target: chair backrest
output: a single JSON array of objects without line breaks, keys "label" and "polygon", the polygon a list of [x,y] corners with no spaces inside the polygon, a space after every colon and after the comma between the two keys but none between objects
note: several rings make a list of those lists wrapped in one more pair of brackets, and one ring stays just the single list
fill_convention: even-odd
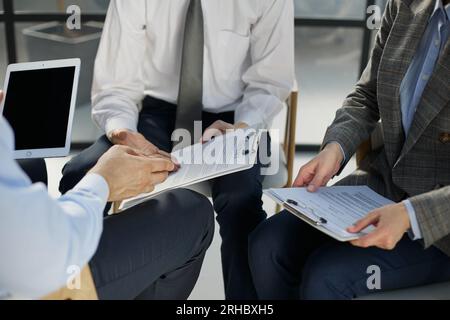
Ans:
[{"label": "chair backrest", "polygon": [[80,275],[80,289],[70,289],[65,287],[43,298],[42,300],[98,300],[97,292],[92,276],[89,266],[86,266],[82,271]]},{"label": "chair backrest", "polygon": [[298,100],[298,87],[296,83],[294,88],[287,102],[287,109],[286,123],[284,137],[283,149],[286,157],[287,163],[288,179],[286,187],[290,187],[293,181],[295,153],[296,151],[296,138],[297,122]]}]

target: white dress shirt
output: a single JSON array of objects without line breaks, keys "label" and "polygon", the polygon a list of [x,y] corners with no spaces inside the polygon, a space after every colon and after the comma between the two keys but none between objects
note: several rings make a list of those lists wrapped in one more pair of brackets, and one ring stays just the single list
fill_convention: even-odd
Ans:
[{"label": "white dress shirt", "polygon": [[[269,127],[274,116],[280,111],[294,84],[294,21],[292,0],[202,0],[205,28],[203,99],[204,110],[213,113],[236,111],[235,122],[244,122],[252,126]],[[178,96],[184,26],[189,0],[111,0],[96,61],[92,96],[94,121],[108,134],[115,129],[125,128],[136,131],[140,106],[143,98],[147,95],[175,104]]]},{"label": "white dress shirt", "polygon": [[12,131],[4,118],[0,114],[0,262],[0,299],[13,297],[32,298],[39,298],[63,286],[69,277],[68,268],[71,266],[84,267],[96,251],[102,230],[103,220],[103,212],[109,193],[108,185],[102,176],[92,174],[88,175],[71,191],[57,200],[50,198],[44,184],[33,184],[12,158],[14,141]]}]

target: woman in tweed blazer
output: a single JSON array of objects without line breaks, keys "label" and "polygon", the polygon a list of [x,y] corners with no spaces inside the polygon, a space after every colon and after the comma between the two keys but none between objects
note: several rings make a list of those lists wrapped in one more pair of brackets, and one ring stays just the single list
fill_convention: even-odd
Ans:
[{"label": "woman in tweed blazer", "polygon": [[250,237],[250,265],[259,298],[296,299],[350,299],[372,293],[450,280],[450,21],[450,0],[389,0],[369,63],[355,89],[347,98],[327,131],[320,154],[301,169],[293,186],[306,186],[312,192],[327,184],[332,177],[340,172],[362,142],[368,139],[380,120],[385,144],[365,158],[362,167],[341,181],[340,185],[366,185],[397,203],[373,212],[350,228],[349,232],[357,232],[370,225],[376,226],[373,232],[351,243],[338,243],[285,212],[275,216],[259,226]]}]

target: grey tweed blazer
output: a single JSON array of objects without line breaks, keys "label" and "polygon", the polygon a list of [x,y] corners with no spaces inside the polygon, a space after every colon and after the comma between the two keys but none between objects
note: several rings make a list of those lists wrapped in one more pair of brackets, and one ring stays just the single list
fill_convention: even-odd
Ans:
[{"label": "grey tweed blazer", "polygon": [[450,41],[447,41],[417,109],[409,134],[406,137],[402,125],[400,98],[400,86],[421,40],[434,7],[435,0],[390,0],[388,4],[370,61],[355,89],[346,99],[342,108],[338,110],[334,121],[327,131],[323,145],[333,141],[340,142],[348,160],[354,154],[361,143],[368,138],[381,118],[384,146],[367,157],[361,169],[339,183],[344,185],[366,184],[376,191],[397,202],[409,198],[416,212],[425,247],[435,246],[450,256]]}]

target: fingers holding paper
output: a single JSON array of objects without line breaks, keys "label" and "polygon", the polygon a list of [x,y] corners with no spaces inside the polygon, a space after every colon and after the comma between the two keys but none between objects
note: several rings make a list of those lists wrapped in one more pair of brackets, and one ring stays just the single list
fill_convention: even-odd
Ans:
[{"label": "fingers holding paper", "polygon": [[301,168],[296,179],[295,180],[293,186],[296,187],[302,187],[307,186],[309,192],[316,192],[321,187],[325,186],[339,170],[341,164],[343,160],[343,155],[339,146],[337,143],[330,143],[312,160]]},{"label": "fingers holding paper", "polygon": [[376,247],[387,250],[392,250],[402,238],[405,233],[410,227],[410,222],[407,210],[403,203],[396,203],[398,204],[389,205],[373,211],[363,218],[347,229],[348,232],[353,233],[358,233],[371,225],[375,227],[375,230],[360,238],[351,242],[352,245],[363,248],[372,247]]},{"label": "fingers holding paper", "polygon": [[134,150],[139,152],[143,156],[160,156],[171,160],[175,165],[175,170],[178,170],[180,166],[177,159],[176,159],[170,154],[160,149],[150,142],[141,134],[137,132],[133,132],[127,129],[119,129],[115,130],[109,134],[109,138],[113,144],[118,145],[126,146]]},{"label": "fingers holding paper", "polygon": [[169,159],[163,156],[159,155],[148,156],[141,151],[129,147],[116,145],[114,146],[100,158],[96,165],[90,172],[98,174],[105,178],[108,184],[110,192],[109,201],[119,201],[130,198],[139,194],[152,192],[156,185],[166,180],[169,173],[175,170],[175,164]]},{"label": "fingers holding paper", "polygon": [[161,151],[153,144],[149,141],[140,133],[131,131],[127,129],[118,129],[113,131],[108,135],[111,142],[116,145],[120,145],[127,146],[134,149],[138,150],[148,156],[161,153]]}]

